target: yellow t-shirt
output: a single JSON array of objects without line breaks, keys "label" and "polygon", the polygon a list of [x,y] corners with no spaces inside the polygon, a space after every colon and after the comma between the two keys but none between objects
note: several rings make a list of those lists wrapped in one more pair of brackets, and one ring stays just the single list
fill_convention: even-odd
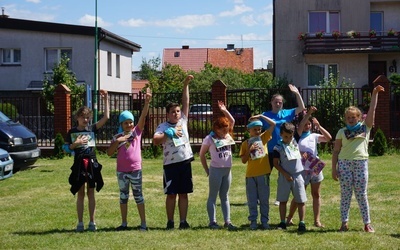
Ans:
[{"label": "yellow t-shirt", "polygon": [[369,154],[368,153],[368,144],[370,136],[370,132],[371,128],[368,128],[363,122],[361,128],[357,131],[352,133],[345,128],[340,129],[336,135],[336,139],[341,139],[342,145],[340,152],[337,159],[344,160],[363,160],[368,159]]},{"label": "yellow t-shirt", "polygon": [[[247,163],[246,176],[247,177],[254,177],[272,173],[271,172],[271,168],[269,163],[268,150],[266,146],[267,142],[272,138],[271,134],[268,130],[261,134],[262,145],[263,144],[264,146],[265,156],[261,158],[253,160],[250,156],[249,159]],[[249,149],[248,140],[247,140],[242,143],[240,151],[240,156],[247,154]]]}]

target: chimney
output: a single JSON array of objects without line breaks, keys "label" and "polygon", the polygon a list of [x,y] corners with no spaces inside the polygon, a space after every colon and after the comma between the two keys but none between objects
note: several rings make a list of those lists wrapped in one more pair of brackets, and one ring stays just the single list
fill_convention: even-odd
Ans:
[{"label": "chimney", "polygon": [[6,15],[5,14],[5,9],[6,8],[2,7],[2,15],[0,15],[0,18],[7,18],[10,16]]},{"label": "chimney", "polygon": [[235,51],[234,44],[227,44],[227,48],[224,50],[229,51]]},{"label": "chimney", "polygon": [[184,45],[183,44],[182,49],[189,49],[189,45]]}]

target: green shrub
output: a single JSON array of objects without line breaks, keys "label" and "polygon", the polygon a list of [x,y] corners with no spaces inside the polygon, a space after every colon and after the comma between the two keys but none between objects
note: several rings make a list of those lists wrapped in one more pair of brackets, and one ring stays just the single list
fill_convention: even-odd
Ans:
[{"label": "green shrub", "polygon": [[57,159],[63,159],[65,155],[64,154],[64,150],[63,152],[62,146],[65,144],[63,136],[62,137],[61,133],[57,133],[55,139],[54,153],[54,157]]},{"label": "green shrub", "polygon": [[162,150],[161,146],[157,146],[152,143],[150,146],[146,147],[142,150],[142,157],[146,159],[155,159],[159,158],[162,154]]},{"label": "green shrub", "polygon": [[10,103],[0,103],[0,111],[3,113],[11,119],[15,121],[18,117],[19,116],[17,108],[12,104]]},{"label": "green shrub", "polygon": [[383,132],[380,128],[378,128],[375,134],[372,145],[371,150],[371,154],[374,155],[380,156],[384,155],[387,151],[387,141],[385,136]]}]

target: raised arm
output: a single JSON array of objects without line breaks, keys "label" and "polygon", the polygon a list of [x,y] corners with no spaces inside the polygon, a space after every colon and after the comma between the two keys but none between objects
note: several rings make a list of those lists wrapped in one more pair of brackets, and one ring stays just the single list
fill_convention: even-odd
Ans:
[{"label": "raised arm", "polygon": [[372,93],[370,105],[365,122],[366,126],[371,128],[374,124],[375,114],[375,110],[377,105],[378,97],[378,93],[385,90],[384,89],[381,85],[379,85],[374,88]]},{"label": "raised arm", "polygon": [[104,102],[105,108],[103,117],[96,123],[96,128],[99,129],[107,122],[110,116],[109,107],[108,92],[105,90],[102,89],[99,91],[102,98]]},{"label": "raised arm", "polygon": [[222,101],[218,101],[218,106],[220,110],[221,110],[225,117],[227,117],[229,121],[229,128],[232,129],[233,129],[234,123],[235,125],[235,120],[228,110],[227,109],[225,105]]},{"label": "raised arm", "polygon": [[149,107],[149,105],[152,95],[151,91],[148,87],[147,89],[145,99],[145,104],[142,111],[141,115],[138,121],[137,125],[140,130],[143,130],[145,125],[146,117],[148,113]]},{"label": "raised arm", "polygon": [[189,109],[189,85],[190,81],[194,78],[193,75],[188,75],[185,80],[183,84],[182,102],[182,110],[181,110],[186,117],[188,117]]},{"label": "raised arm", "polygon": [[300,113],[301,112],[306,109],[302,98],[296,86],[295,86],[291,84],[287,85],[289,86],[290,90],[294,93],[296,97],[297,105],[298,105],[296,109],[296,115]]},{"label": "raised arm", "polygon": [[332,140],[332,136],[331,135],[327,130],[320,125],[318,120],[315,118],[313,118],[312,121],[316,129],[320,131],[322,135],[318,137],[318,142],[327,142]]},{"label": "raised arm", "polygon": [[297,131],[298,135],[301,136],[303,132],[304,128],[305,125],[315,111],[317,110],[316,107],[312,106],[307,112],[303,117],[298,126]]},{"label": "raised arm", "polygon": [[276,124],[274,120],[273,120],[268,117],[261,114],[257,115],[256,115],[249,118],[249,120],[256,119],[260,119],[264,120],[269,124],[269,128],[267,129],[271,134],[275,128]]}]

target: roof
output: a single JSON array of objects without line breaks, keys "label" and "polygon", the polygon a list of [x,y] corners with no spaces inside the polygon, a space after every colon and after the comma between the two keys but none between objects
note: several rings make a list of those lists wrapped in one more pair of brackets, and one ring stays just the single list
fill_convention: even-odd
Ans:
[{"label": "roof", "polygon": [[[87,36],[95,36],[95,27],[78,25],[65,24],[36,21],[19,19],[7,18],[0,18],[0,29],[6,29],[23,30],[56,33],[71,34]],[[115,34],[105,29],[98,27],[98,32],[99,40],[104,39],[129,49],[133,52],[139,52],[142,47],[138,44],[133,42]]]},{"label": "roof", "polygon": [[230,47],[226,49],[222,48],[189,48],[189,46],[182,46],[182,48],[166,48],[163,52],[163,65],[167,64],[178,65],[185,71],[192,70],[199,73],[204,67],[204,63],[209,63],[215,67],[226,68],[233,68],[250,73],[254,71],[253,52],[253,48],[238,48]]},{"label": "roof", "polygon": [[167,64],[178,65],[185,71],[192,70],[197,72],[201,71],[204,67],[204,65],[207,61],[207,56],[208,50],[205,48],[190,48],[192,49],[184,48],[180,49],[174,48],[166,48],[163,52],[163,65]]}]

